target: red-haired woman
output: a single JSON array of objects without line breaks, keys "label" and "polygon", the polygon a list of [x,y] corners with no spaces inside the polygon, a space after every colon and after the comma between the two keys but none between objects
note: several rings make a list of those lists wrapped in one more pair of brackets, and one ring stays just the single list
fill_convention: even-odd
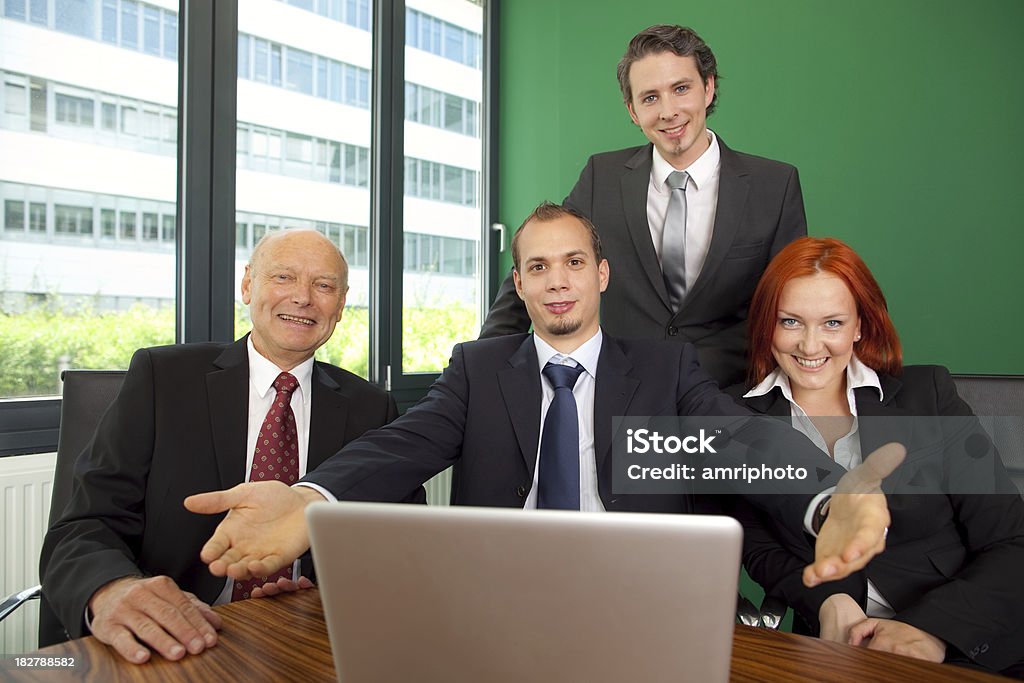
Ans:
[{"label": "red-haired woman", "polygon": [[[1024,501],[1016,493],[964,495],[950,493],[929,495],[889,495],[891,521],[886,550],[870,562],[865,570],[845,580],[806,590],[799,580],[804,562],[775,543],[771,520],[742,507],[740,513],[747,528],[744,556],[748,572],[772,594],[792,605],[811,631],[828,639],[938,662],[945,660],[999,670],[1024,678]],[[866,416],[971,416],[971,408],[958,397],[948,370],[938,366],[902,366],[900,345],[881,290],[865,264],[849,246],[835,239],[803,238],[784,248],[769,264],[755,292],[750,309],[750,388],[741,401],[758,413],[790,417],[796,427],[847,469],[856,465],[866,453],[892,438],[884,420],[876,421]],[[1000,464],[993,463],[1000,491],[1014,490]]]}]

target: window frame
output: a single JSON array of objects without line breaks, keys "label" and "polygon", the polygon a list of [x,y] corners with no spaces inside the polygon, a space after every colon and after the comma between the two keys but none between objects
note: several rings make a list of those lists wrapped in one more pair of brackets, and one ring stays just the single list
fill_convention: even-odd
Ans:
[{"label": "window frame", "polygon": [[[235,179],[237,154],[236,109],[238,45],[238,0],[180,0],[177,17],[179,92],[176,145],[178,173],[174,236],[176,258],[176,342],[231,341],[234,337]],[[374,59],[368,88],[374,129],[368,162],[372,193],[370,228],[355,239],[367,239],[370,276],[369,379],[392,391],[403,408],[419,399],[439,373],[400,374],[402,351],[401,322],[402,303],[405,89],[389,85],[404,82],[405,0],[377,0],[371,4]],[[485,0],[482,64],[484,87],[480,136],[484,152],[482,196],[478,198],[482,214],[480,275],[482,317],[496,290],[500,243],[497,233],[485,228],[497,221],[498,39],[500,0]],[[59,433],[60,397],[0,398],[0,456],[55,452]],[[135,4],[137,41],[144,40],[140,3],[97,3],[101,18],[104,7],[117,6],[118,22],[125,5]],[[113,237],[104,235],[102,213],[94,211],[93,236],[97,241]],[[255,68],[255,36],[244,47],[250,70]],[[161,52],[167,53],[166,15],[160,14]],[[273,48],[265,39],[268,77],[272,77]],[[102,128],[101,102],[95,102],[94,127]],[[137,209],[134,242],[140,241],[142,209]],[[114,213],[114,239],[120,240],[120,210]],[[164,243],[165,227],[162,213],[158,225],[158,242]],[[122,107],[117,106],[117,131],[121,135]],[[314,58],[313,87],[317,88],[317,66]],[[29,220],[30,203],[25,200],[25,222]],[[97,42],[108,44],[99,32]],[[116,43],[121,44],[120,25]],[[35,86],[25,83],[27,93]],[[138,44],[133,49],[146,54]]]}]

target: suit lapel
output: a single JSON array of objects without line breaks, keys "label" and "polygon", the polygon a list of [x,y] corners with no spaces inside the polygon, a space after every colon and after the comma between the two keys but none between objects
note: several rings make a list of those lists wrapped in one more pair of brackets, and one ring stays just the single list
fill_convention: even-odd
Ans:
[{"label": "suit lapel", "polygon": [[533,334],[527,336],[517,350],[508,360],[509,367],[500,371],[498,377],[499,387],[514,430],[521,453],[531,478],[535,468],[539,442],[541,397],[540,372]]},{"label": "suit lapel", "polygon": [[340,385],[315,363],[312,374],[311,407],[306,471],[311,472],[325,460],[340,449],[345,440],[347,420],[351,406],[351,399],[344,394]]},{"label": "suit lapel", "polygon": [[693,286],[687,294],[687,298],[698,296],[700,292],[718,273],[726,257],[740,228],[740,224],[744,214],[749,192],[748,174],[736,153],[729,149],[719,136],[720,160],[720,174],[717,206],[711,241],[705,261]]},{"label": "suit lapel", "polygon": [[248,359],[247,336],[226,347],[214,362],[215,370],[207,374],[206,380],[215,455],[222,488],[229,488],[243,482],[246,462],[246,441],[248,429]]},{"label": "suit lapel", "polygon": [[[653,244],[647,212],[647,196],[652,168],[652,145],[641,147],[626,163],[626,170],[621,179],[622,204],[629,233],[644,271],[666,308],[670,307],[669,300],[657,254]],[[613,272],[616,264],[612,264]]]},{"label": "suit lapel", "polygon": [[598,365],[595,389],[594,440],[596,466],[599,474],[597,479],[601,481],[600,475],[617,434],[612,433],[612,417],[627,415],[629,405],[640,383],[638,379],[628,376],[633,366],[617,343],[604,334]]},{"label": "suit lapel", "polygon": [[[862,457],[866,457],[882,445],[893,441],[905,444],[912,443],[913,422],[904,418],[910,414],[892,403],[903,384],[894,377],[879,373],[883,399],[879,400],[878,391],[870,387],[862,387],[854,390],[855,400],[859,419],[858,426]],[[897,482],[900,470],[886,480],[886,484],[893,485]],[[914,453],[908,453],[908,460],[913,457]],[[904,467],[903,471],[910,471]]]},{"label": "suit lapel", "polygon": [[766,394],[743,399],[747,406],[753,411],[761,414],[782,417],[786,417],[791,415],[791,408],[789,402],[785,399],[780,388],[774,388]]}]

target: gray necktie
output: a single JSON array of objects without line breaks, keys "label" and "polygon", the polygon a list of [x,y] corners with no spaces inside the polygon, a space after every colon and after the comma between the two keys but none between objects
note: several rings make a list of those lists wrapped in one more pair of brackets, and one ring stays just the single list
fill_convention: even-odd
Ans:
[{"label": "gray necktie", "polygon": [[666,183],[672,189],[665,220],[662,237],[661,260],[663,275],[673,311],[679,311],[686,293],[685,245],[687,204],[685,190],[690,176],[684,171],[674,171],[668,177]]}]

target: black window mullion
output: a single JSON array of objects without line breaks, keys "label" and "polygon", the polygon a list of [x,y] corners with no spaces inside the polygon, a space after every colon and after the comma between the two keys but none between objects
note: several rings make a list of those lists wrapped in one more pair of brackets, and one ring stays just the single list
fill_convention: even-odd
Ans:
[{"label": "black window mullion", "polygon": [[179,59],[179,139],[183,141],[178,150],[177,303],[176,339],[180,342],[232,340],[234,332],[234,277],[237,45],[237,0],[180,0],[179,43],[182,47]]}]

